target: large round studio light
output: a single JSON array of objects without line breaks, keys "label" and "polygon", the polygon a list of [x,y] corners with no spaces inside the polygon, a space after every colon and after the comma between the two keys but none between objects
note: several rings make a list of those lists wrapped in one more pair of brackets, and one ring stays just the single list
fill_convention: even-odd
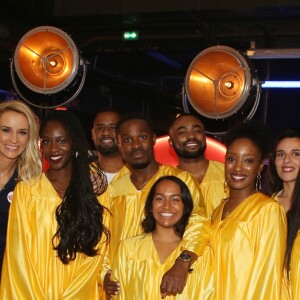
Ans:
[{"label": "large round studio light", "polygon": [[[250,67],[247,59],[244,55],[232,48],[225,46],[215,46],[206,49],[198,54],[194,59],[188,68],[185,80],[185,98],[196,112],[206,118],[214,121],[221,120],[220,127],[227,128],[223,121],[234,117],[251,119],[258,106],[260,95],[260,87],[257,74],[253,67]],[[187,103],[184,103],[185,110],[188,110]]]},{"label": "large round studio light", "polygon": [[14,86],[18,94],[26,101],[35,106],[45,108],[54,107],[68,103],[76,97],[82,88],[86,74],[86,65],[80,57],[75,44],[68,34],[57,28],[49,26],[43,26],[32,29],[22,37],[17,46],[11,64],[11,75]]}]

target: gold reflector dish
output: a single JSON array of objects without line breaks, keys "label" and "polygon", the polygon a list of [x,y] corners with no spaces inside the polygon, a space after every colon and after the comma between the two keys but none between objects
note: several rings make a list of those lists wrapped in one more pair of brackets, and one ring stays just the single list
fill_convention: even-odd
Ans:
[{"label": "gold reflector dish", "polygon": [[217,119],[226,118],[237,112],[245,103],[249,95],[252,84],[252,78],[249,66],[243,55],[234,49],[226,46],[215,46],[206,49],[198,54],[191,63],[188,69],[185,81],[185,88],[188,99],[193,108],[200,114],[211,119]]},{"label": "gold reflector dish", "polygon": [[79,65],[79,57],[77,49],[72,39],[64,32],[57,28],[49,26],[43,26],[35,28],[24,35],[19,42],[16,48],[14,56],[14,62],[16,73],[25,86],[35,92],[43,94],[51,94],[59,92],[69,85],[76,76]]}]

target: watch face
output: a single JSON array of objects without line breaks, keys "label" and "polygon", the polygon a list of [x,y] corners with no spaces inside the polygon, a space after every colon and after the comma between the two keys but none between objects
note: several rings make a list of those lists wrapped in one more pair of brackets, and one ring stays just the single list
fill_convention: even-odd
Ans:
[{"label": "watch face", "polygon": [[183,260],[186,261],[190,261],[192,257],[190,257],[192,256],[186,253],[181,253],[179,257]]}]

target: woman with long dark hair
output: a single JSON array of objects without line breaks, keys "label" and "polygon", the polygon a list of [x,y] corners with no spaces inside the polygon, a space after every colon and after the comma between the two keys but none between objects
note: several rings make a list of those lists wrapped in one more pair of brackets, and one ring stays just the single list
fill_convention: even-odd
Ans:
[{"label": "woman with long dark hair", "polygon": [[213,299],[214,292],[212,270],[212,265],[207,265],[206,262],[211,256],[210,248],[205,249],[204,253],[192,266],[193,269],[188,276],[186,285],[182,292],[176,295],[172,290],[168,290],[162,295],[160,291],[161,280],[165,272],[172,267],[176,258],[185,259],[180,256],[184,244],[182,239],[193,208],[193,202],[191,194],[187,186],[182,180],[175,176],[165,176],[158,179],[151,188],[146,201],[145,208],[145,219],[141,222],[144,229],[144,234],[121,241],[117,251],[112,270],[112,278],[120,283],[120,290],[115,299],[141,299],[148,300],[164,298],[171,299]]},{"label": "woman with long dark hair", "polygon": [[101,169],[94,164],[91,172],[88,153],[89,148],[84,132],[78,119],[73,113],[66,111],[54,111],[46,117],[41,126],[40,132],[42,153],[51,166],[38,181],[29,183],[21,182],[16,187],[8,223],[7,250],[5,256],[3,270],[3,279],[1,283],[1,299],[99,299],[99,292],[97,280],[109,238],[109,232],[106,226],[109,216],[104,207],[99,203],[97,198],[106,188],[106,179]]},{"label": "woman with long dark hair", "polygon": [[270,176],[270,193],[272,194],[272,198],[276,199],[284,207],[286,212],[290,209],[292,201],[292,196],[296,179],[300,169],[300,129],[294,128],[286,128],[278,135],[274,151],[270,161],[270,166],[269,170]]},{"label": "woman with long dark hair", "polygon": [[300,278],[300,236],[299,232],[300,228],[300,171],[295,182],[293,193],[291,201],[291,207],[287,214],[288,228],[287,245],[285,263],[285,271],[284,275],[285,283],[284,288],[283,299],[289,299],[296,300],[300,299],[300,284],[299,286]]}]

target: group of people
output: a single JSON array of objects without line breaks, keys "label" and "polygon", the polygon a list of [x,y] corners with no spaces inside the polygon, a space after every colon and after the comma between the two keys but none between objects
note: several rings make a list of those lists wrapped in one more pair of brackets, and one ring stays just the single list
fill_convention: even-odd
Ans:
[{"label": "group of people", "polygon": [[[0,299],[231,299],[300,299],[299,237],[300,221],[300,130],[291,128],[282,132],[275,144],[275,149],[271,149],[270,131],[260,122],[248,121],[232,128],[223,140],[227,148],[224,164],[205,159],[206,139],[204,123],[197,117],[189,114],[183,114],[174,119],[169,129],[170,145],[176,152],[179,162],[177,167],[162,165],[155,160],[154,151],[156,136],[150,120],[141,114],[122,115],[113,111],[101,111],[95,117],[91,134],[96,151],[92,151],[80,121],[71,111],[52,111],[40,123],[27,105],[20,101],[0,102],[0,165],[1,261],[4,254],[0,287]],[[261,192],[263,170],[266,166],[269,161],[270,195]],[[49,164],[49,168],[42,173],[41,155]]]}]

